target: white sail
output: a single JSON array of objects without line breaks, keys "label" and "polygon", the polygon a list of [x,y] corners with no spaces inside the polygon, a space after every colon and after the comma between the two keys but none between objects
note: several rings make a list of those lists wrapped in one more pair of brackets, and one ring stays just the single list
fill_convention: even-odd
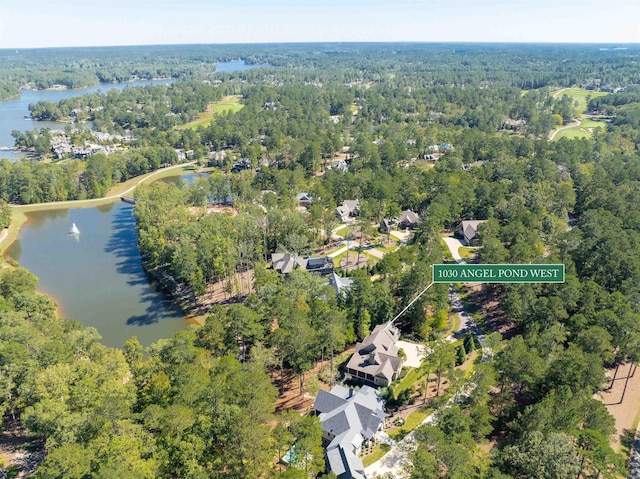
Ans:
[{"label": "white sail", "polygon": [[75,235],[79,235],[80,233],[80,232],[75,223],[73,223],[70,231],[69,234]]}]

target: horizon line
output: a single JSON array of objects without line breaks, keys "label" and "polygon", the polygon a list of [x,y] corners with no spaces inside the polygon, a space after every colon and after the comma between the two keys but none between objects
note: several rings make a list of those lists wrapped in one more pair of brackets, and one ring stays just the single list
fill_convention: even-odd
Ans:
[{"label": "horizon line", "polygon": [[413,40],[385,41],[354,41],[346,40],[344,41],[293,41],[245,42],[173,43],[150,43],[128,44],[88,45],[44,46],[20,47],[0,47],[0,51],[7,50],[45,50],[91,48],[118,48],[151,47],[190,46],[259,46],[276,45],[280,46],[293,45],[405,45],[409,44],[422,45],[454,45],[458,44],[471,45],[551,45],[574,46],[640,46],[640,42],[597,42],[577,41],[573,42],[553,41],[496,41],[484,40],[480,41],[458,40],[429,41]]}]

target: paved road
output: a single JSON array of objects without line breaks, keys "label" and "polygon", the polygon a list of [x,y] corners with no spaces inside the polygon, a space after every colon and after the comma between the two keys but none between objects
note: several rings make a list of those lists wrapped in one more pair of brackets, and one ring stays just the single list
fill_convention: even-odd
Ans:
[{"label": "paved road", "polygon": [[[410,462],[410,453],[416,450],[417,446],[414,432],[412,431],[400,441],[391,447],[393,448],[383,457],[365,469],[365,476],[370,479],[374,479],[377,477],[383,476],[388,473],[392,473],[396,479],[401,479],[410,478],[410,473],[405,468]],[[431,424],[435,422],[435,413],[431,413],[421,424]]]},{"label": "paved road", "polygon": [[457,315],[459,319],[459,326],[457,331],[452,335],[456,339],[460,339],[469,331],[476,336],[483,347],[484,347],[485,340],[484,335],[479,328],[469,313],[464,309],[464,305],[459,293],[455,288],[451,287],[449,292],[450,302],[452,309]]},{"label": "paved road", "polygon": [[347,246],[345,241],[344,246],[343,246],[336,250],[332,252],[327,255],[328,257],[333,258],[341,254],[347,250]]},{"label": "paved road", "polygon": [[560,128],[555,129],[551,131],[549,137],[549,141],[552,141],[558,132],[564,130],[578,126],[581,124],[581,121],[576,119],[575,121],[564,126]]}]

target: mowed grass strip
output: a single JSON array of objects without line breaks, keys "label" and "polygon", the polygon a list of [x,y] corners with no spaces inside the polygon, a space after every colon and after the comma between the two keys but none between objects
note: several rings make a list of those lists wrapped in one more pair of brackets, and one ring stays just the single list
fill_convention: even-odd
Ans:
[{"label": "mowed grass strip", "polygon": [[194,129],[201,125],[205,127],[209,125],[214,120],[215,116],[222,114],[228,111],[236,112],[243,108],[244,105],[240,103],[241,97],[242,96],[236,95],[224,97],[222,100],[215,102],[209,104],[206,112],[200,113],[197,119],[178,127],[178,129]]},{"label": "mowed grass strip", "polygon": [[595,129],[600,128],[606,128],[606,123],[601,121],[595,121],[590,119],[581,120],[581,124],[577,126],[570,128],[558,131],[552,141],[556,141],[562,138],[572,139],[581,138],[591,138]]},{"label": "mowed grass strip", "polygon": [[362,462],[365,468],[382,458],[385,454],[391,450],[391,446],[387,444],[381,443],[376,446],[375,451],[362,459]]},{"label": "mowed grass strip", "polygon": [[594,98],[608,95],[608,93],[583,89],[581,88],[570,88],[565,90],[558,93],[558,99],[559,99],[566,95],[574,101],[578,103],[577,109],[580,113],[584,113],[587,108],[587,97]]},{"label": "mowed grass strip", "polygon": [[430,407],[424,407],[410,413],[407,417],[403,426],[388,432],[389,436],[396,441],[400,441],[408,434],[422,424],[422,423],[430,414],[434,412],[434,409]]}]

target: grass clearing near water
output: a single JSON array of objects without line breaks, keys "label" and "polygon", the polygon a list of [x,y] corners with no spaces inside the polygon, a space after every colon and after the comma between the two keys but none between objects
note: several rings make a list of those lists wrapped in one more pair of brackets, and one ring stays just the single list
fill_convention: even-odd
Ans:
[{"label": "grass clearing near water", "polygon": [[[75,208],[82,208],[100,206],[120,201],[119,195],[134,189],[137,185],[154,181],[167,177],[177,176],[193,170],[193,163],[181,165],[152,172],[132,178],[122,183],[116,185],[102,198],[45,203],[26,205],[11,205],[12,219],[6,236],[0,243],[0,254],[4,255],[9,246],[18,238],[20,229],[28,220],[28,213],[36,211]],[[5,261],[0,261],[0,263],[3,267],[9,264]]]},{"label": "grass clearing near water", "polygon": [[233,95],[231,96],[227,96],[217,102],[213,102],[208,105],[207,111],[200,113],[197,119],[178,127],[178,129],[194,129],[201,125],[206,127],[214,120],[215,116],[228,111],[236,112],[243,108],[244,105],[240,103],[241,96],[237,95]]}]

